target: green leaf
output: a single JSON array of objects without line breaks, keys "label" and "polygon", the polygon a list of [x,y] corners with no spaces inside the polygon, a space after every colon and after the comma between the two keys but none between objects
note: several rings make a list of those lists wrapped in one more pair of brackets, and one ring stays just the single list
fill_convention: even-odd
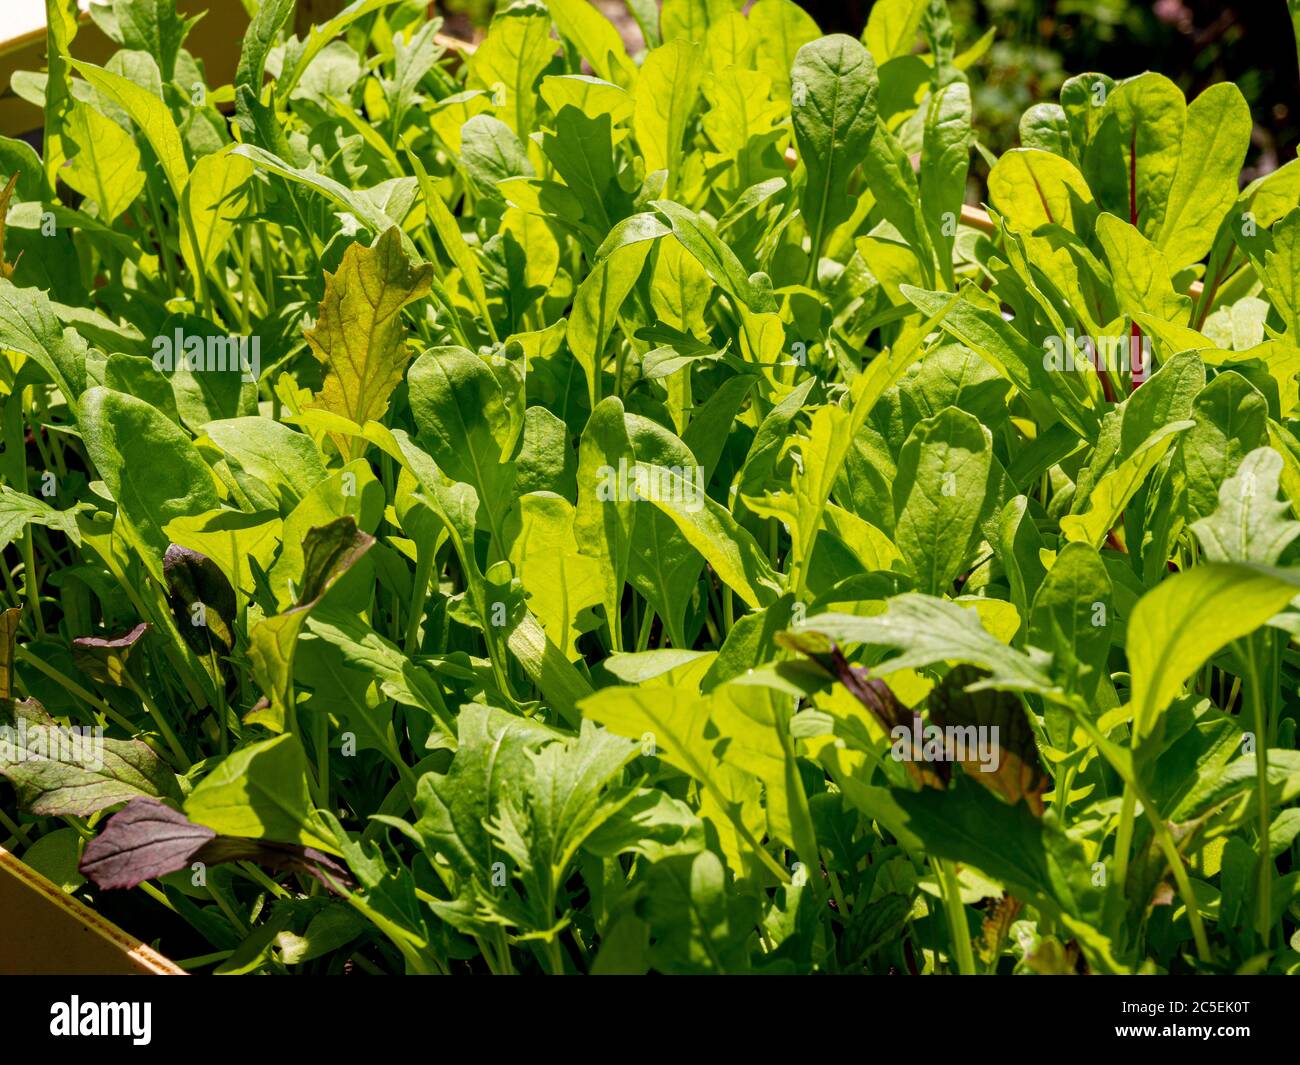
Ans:
[{"label": "green leaf", "polygon": [[841,33],[818,39],[800,48],[791,71],[793,100],[792,116],[799,156],[806,170],[806,181],[801,198],[802,210],[809,229],[813,272],[830,231],[849,217],[853,209],[848,196],[848,178],[866,152],[876,126],[876,97],[879,81],[874,60],[861,43]]},{"label": "green leaf", "polygon": [[1218,503],[1220,486],[1250,452],[1268,444],[1268,404],[1263,394],[1237,372],[1227,371],[1217,375],[1195,399],[1192,414],[1196,424],[1182,438],[1180,451],[1186,476],[1187,504],[1190,518],[1198,519],[1212,512]]},{"label": "green leaf", "polygon": [[1271,242],[1263,253],[1263,280],[1265,288],[1278,314],[1286,325],[1288,339],[1294,344],[1300,339],[1300,248],[1300,208],[1296,208],[1275,224],[1271,231]]},{"label": "green leaf", "polygon": [[250,628],[248,653],[253,676],[269,700],[269,706],[252,714],[249,719],[277,731],[294,732],[293,707],[293,663],[298,636],[310,613],[325,595],[374,544],[373,538],[357,529],[355,520],[349,515],[310,530],[302,540],[303,563],[301,585],[294,605],[282,613],[265,618]]},{"label": "green leaf", "polygon": [[200,157],[196,162],[181,200],[181,207],[187,217],[187,232],[181,247],[187,266],[194,277],[213,273],[218,260],[229,244],[237,223],[245,214],[248,206],[247,186],[255,168],[249,160],[227,149]]},{"label": "green leaf", "polygon": [[644,157],[647,172],[662,170],[668,171],[663,195],[671,197],[680,175],[687,125],[695,106],[703,71],[699,49],[688,40],[676,39],[651,52],[646,58],[638,75],[634,95],[634,125],[638,142]]},{"label": "green leaf", "polygon": [[582,56],[587,59],[598,77],[630,89],[636,77],[636,70],[616,29],[599,10],[585,0],[547,0],[547,7],[560,35],[572,42]]},{"label": "green leaf", "polygon": [[[96,386],[81,396],[79,417],[86,449],[119,508],[119,518],[133,539],[148,570],[161,582],[162,560],[170,541],[163,529],[174,518],[194,516],[217,508],[218,502],[213,476],[185,432],[150,404],[131,396]],[[158,455],[167,455],[166,462],[158,462]]]},{"label": "green leaf", "polygon": [[1099,547],[1116,524],[1128,503],[1148,476],[1169,450],[1178,435],[1191,428],[1194,423],[1186,420],[1167,424],[1157,429],[1125,459],[1102,476],[1083,499],[1088,508],[1085,512],[1064,516],[1060,522],[1062,532],[1067,540],[1084,542]]},{"label": "green leaf", "polygon": [[802,47],[816,40],[821,35],[816,23],[800,6],[789,0],[758,0],[748,12],[749,26],[757,41],[758,66],[771,76],[773,85],[780,98],[788,100],[791,95],[791,73],[797,54]]},{"label": "green leaf", "polygon": [[35,816],[86,817],[136,797],[147,796],[179,801],[180,793],[174,774],[146,743],[138,739],[126,740],[103,737],[103,729],[74,732],[59,724],[34,699],[0,706],[0,775],[8,779],[17,793],[18,805]]},{"label": "green leaf", "polygon": [[173,78],[177,60],[183,41],[189,30],[198,19],[183,19],[178,14],[173,0],[113,0],[113,10],[125,48],[146,51],[155,59],[165,82]]},{"label": "green leaf", "polygon": [[885,614],[869,617],[830,613],[812,616],[795,630],[820,633],[841,644],[863,644],[899,649],[902,653],[872,667],[873,673],[881,675],[942,662],[964,662],[984,668],[991,674],[986,685],[1006,689],[1049,693],[1054,687],[1044,670],[1044,656],[1017,651],[992,636],[983,626],[972,601],[964,607],[950,601],[916,593],[909,593],[890,599]]},{"label": "green leaf", "polygon": [[1175,270],[1199,261],[1209,252],[1222,221],[1237,200],[1239,175],[1251,142],[1252,120],[1247,102],[1235,84],[1227,82],[1210,86],[1188,105],[1179,163],[1169,190],[1163,223],[1154,240]]},{"label": "green leaf", "polygon": [[862,40],[879,65],[902,56],[910,55],[919,35],[922,17],[927,7],[927,0],[878,0],[871,7]]},{"label": "green leaf", "polygon": [[[673,648],[689,647],[686,625],[687,612],[703,566],[703,559],[669,517],[652,506],[635,507],[627,571],[628,580],[645,599],[648,606],[661,618]],[[701,487],[707,472],[702,473],[696,457],[685,443],[657,423],[635,415],[627,415],[625,420],[635,461],[691,473],[695,483]],[[698,415],[693,427],[704,423]],[[635,467],[630,471],[635,485]]]},{"label": "green leaf", "polygon": [[550,940],[558,930],[556,902],[581,845],[634,797],[632,791],[605,790],[627,762],[640,753],[637,746],[585,721],[577,738],[551,743],[526,759],[523,777],[508,778],[497,814],[486,822],[487,830],[506,855],[512,858],[525,895],[530,926]]},{"label": "green leaf", "polygon": [[912,793],[870,786],[850,778],[842,781],[847,800],[887,828],[907,849],[969,864],[1006,885],[1012,892],[1052,912],[1097,915],[1100,893],[1089,884],[1080,846],[1055,827],[1037,819],[1025,804],[1008,805],[967,779],[959,778],[953,792],[928,789]]},{"label": "green leaf", "polygon": [[759,788],[756,778],[721,761],[715,750],[719,737],[711,722],[712,699],[694,695],[681,688],[611,687],[602,690],[581,701],[579,708],[583,716],[606,726],[611,731],[641,743],[674,768],[698,781],[707,795],[701,800],[700,813],[723,835],[722,844],[729,863],[743,871],[754,859],[752,852],[747,854],[738,826],[751,833],[764,822],[763,813],[758,804]]},{"label": "green leaf", "polygon": [[293,39],[286,44],[280,76],[275,80],[275,102],[282,110],[302,76],[314,60],[326,46],[359,19],[371,13],[395,4],[398,0],[354,0],[332,18],[321,24],[311,24],[303,40]]},{"label": "green leaf", "polygon": [[31,496],[18,492],[6,485],[0,484],[0,548],[5,547],[22,537],[24,528],[30,525],[41,525],[61,532],[75,544],[79,544],[81,539],[77,524],[77,514],[86,504],[77,504],[66,510],[59,510]]},{"label": "green leaf", "polygon": [[498,107],[500,117],[522,138],[533,131],[537,97],[536,84],[555,52],[555,43],[550,35],[550,19],[543,4],[526,3],[512,5],[496,12],[486,37],[468,60],[468,86],[495,92],[500,86],[504,91],[504,100]]},{"label": "green leaf", "polygon": [[1191,308],[1190,299],[1175,292],[1172,284],[1170,266],[1163,254],[1134,227],[1110,214],[1103,213],[1097,220],[1096,233],[1106,255],[1111,271],[1116,300],[1121,311],[1131,317],[1144,310],[1174,324],[1185,324]]},{"label": "green leaf", "polygon": [[[698,44],[706,41],[709,30],[736,13],[733,0],[664,0],[659,18],[662,34],[662,41],[666,43],[681,39]],[[658,47],[657,42],[649,41],[650,47]]]},{"label": "green leaf", "polygon": [[1207,559],[1213,562],[1245,562],[1275,566],[1288,545],[1300,534],[1300,523],[1288,518],[1291,507],[1288,501],[1278,499],[1283,461],[1281,455],[1270,446],[1260,446],[1243,457],[1234,474],[1223,481],[1218,490],[1218,506],[1214,511],[1192,524]]},{"label": "green leaf", "polygon": [[[580,551],[600,563],[603,576],[603,601],[611,638],[621,634],[621,600],[628,567],[636,518],[635,499],[630,489],[630,479],[635,476],[635,456],[628,435],[622,402],[616,397],[608,397],[595,407],[583,431],[579,446],[578,491],[574,527]],[[621,648],[621,641],[614,639],[615,644]]]},{"label": "green leaf", "polygon": [[30,356],[41,368],[70,405],[74,405],[86,387],[85,344],[75,331],[63,329],[54,307],[44,292],[34,288],[20,288],[0,277],[0,347]]},{"label": "green leaf", "polygon": [[265,0],[258,7],[244,36],[234,83],[237,86],[248,86],[260,96],[267,58],[277,41],[280,31],[294,10],[296,0]]},{"label": "green leaf", "polygon": [[250,561],[255,561],[264,572],[269,569],[282,538],[283,522],[271,512],[261,512],[248,514],[235,510],[215,510],[199,515],[175,518],[164,527],[164,532],[172,542],[204,555],[216,564],[236,591],[248,596],[254,592],[254,580]]},{"label": "green leaf", "polygon": [[1210,657],[1233,640],[1248,635],[1281,610],[1295,596],[1300,585],[1300,573],[1252,564],[1215,562],[1198,566],[1167,579],[1140,599],[1129,620],[1126,644],[1132,678],[1131,696],[1135,737],[1139,742],[1154,733],[1161,714],[1181,691],[1184,681]]},{"label": "green leaf", "polygon": [[556,735],[544,726],[480,704],[468,704],[458,716],[457,752],[447,773],[427,773],[420,779],[415,808],[420,817],[414,828],[430,853],[436,853],[452,872],[457,890],[453,901],[431,903],[434,912],[455,927],[468,931],[478,931],[520,918],[516,892],[494,879],[492,866],[500,854],[487,827],[506,792],[509,782],[523,779],[529,770],[529,753]]},{"label": "green leaf", "polygon": [[948,85],[932,96],[926,112],[919,179],[921,199],[924,203],[932,242],[938,250],[941,269],[949,287],[953,286],[951,262],[957,227],[965,197],[970,153],[973,143],[971,97],[969,85],[961,80]]},{"label": "green leaf", "polygon": [[1070,375],[1048,372],[1042,350],[1020,335],[995,309],[969,302],[960,295],[931,292],[904,284],[901,288],[905,298],[928,316],[942,315],[941,328],[982,356],[1014,383],[1045,426],[1062,420],[1082,439],[1096,439],[1098,418],[1095,411],[1084,405],[1065,380]]},{"label": "green leaf", "polygon": [[1052,673],[1063,680],[1066,690],[1080,694],[1091,707],[1099,686],[1108,678],[1107,665],[1115,617],[1111,580],[1095,547],[1082,543],[1069,543],[1060,551],[1034,597],[1029,620],[1028,640],[1032,645],[1053,652]]},{"label": "green leaf", "polygon": [[338,649],[347,665],[376,680],[384,695],[404,705],[416,707],[424,711],[450,733],[454,735],[455,729],[436,679],[431,671],[421,666],[369,627],[364,620],[340,608],[323,608],[314,611],[306,621],[310,632]]},{"label": "green leaf", "polygon": [[60,174],[60,178],[75,190],[98,204],[105,221],[111,224],[136,200],[144,186],[145,176],[140,164],[141,156],[133,138],[114,122],[103,116],[86,104],[76,102],[69,112],[66,127],[69,141],[77,150]]},{"label": "green leaf", "polygon": [[1155,240],[1165,227],[1174,180],[1180,165],[1187,107],[1181,90],[1165,76],[1149,72],[1119,83],[1106,97],[1100,120],[1088,143],[1084,159],[1084,172],[1103,209],[1134,226],[1149,240]]},{"label": "green leaf", "polygon": [[66,114],[72,100],[71,79],[68,69],[70,62],[69,48],[78,31],[80,10],[77,0],[45,0],[47,76],[44,88],[44,128],[43,147],[45,180],[50,190],[54,188],[59,172],[67,158],[64,138]]},{"label": "green leaf", "polygon": [[951,407],[941,413],[917,424],[903,446],[894,483],[895,537],[899,549],[918,582],[919,590],[932,594],[944,593],[969,559],[985,502],[992,465],[991,442],[988,432],[973,416]]},{"label": "green leaf", "polygon": [[637,911],[648,925],[655,941],[649,951],[654,968],[665,973],[735,973],[748,969],[746,944],[752,935],[758,906],[753,898],[736,892],[728,880],[725,868],[714,853],[702,850],[699,854],[671,856],[651,865],[646,894]]},{"label": "green leaf", "polygon": [[332,835],[313,810],[308,791],[309,767],[299,739],[292,735],[284,735],[247,745],[219,763],[192,791],[184,803],[184,812],[192,820],[223,835],[295,843],[338,854]]},{"label": "green leaf", "polygon": [[509,559],[524,588],[531,609],[557,647],[571,660],[577,657],[576,638],[584,629],[579,624],[582,611],[605,602],[605,577],[601,563],[589,555],[581,553],[575,533],[575,508],[566,500],[550,493],[533,493],[521,496],[512,517],[519,525],[510,538]]},{"label": "green leaf", "polygon": [[501,382],[484,359],[460,347],[441,347],[428,350],[411,365],[408,375],[411,408],[422,440],[440,469],[451,479],[473,485],[481,502],[497,552],[504,551],[503,523],[511,502],[515,475],[514,458],[523,426],[504,391]]},{"label": "green leaf", "polygon": [[438,192],[418,156],[409,152],[407,157],[417,177],[423,200],[435,234],[443,250],[458,270],[480,313],[482,322],[494,342],[496,337],[484,284],[476,256],[465,240],[454,217]]},{"label": "green leaf", "polygon": [[70,65],[107,98],[127,113],[147,139],[176,199],[180,200],[190,176],[180,135],[170,112],[160,98],[126,78],[84,61],[70,60]]},{"label": "green leaf", "polygon": [[725,508],[705,494],[697,476],[690,481],[671,470],[649,464],[638,463],[636,468],[642,471],[649,490],[640,490],[643,498],[672,519],[686,539],[706,560],[720,579],[748,605],[756,609],[771,603],[780,592],[779,579],[751,534],[739,524]]},{"label": "green leaf", "polygon": [[591,271],[578,287],[566,335],[569,346],[587,377],[589,398],[593,409],[601,398],[604,355],[614,332],[619,325],[620,309],[640,274],[653,242],[668,232],[653,215],[643,214],[625,219],[612,230],[600,248]]},{"label": "green leaf", "polygon": [[222,452],[227,466],[235,482],[252,503],[267,510],[292,510],[327,474],[326,467],[312,438],[285,425],[262,417],[251,416],[207,422],[203,432]]},{"label": "green leaf", "polygon": [[[296,167],[274,154],[254,144],[240,144],[232,150],[232,154],[246,157],[259,166],[289,180],[317,191],[354,216],[376,235],[384,234],[402,220],[392,219],[370,200],[327,175]],[[408,238],[402,234],[403,245],[408,255],[414,254]]]}]

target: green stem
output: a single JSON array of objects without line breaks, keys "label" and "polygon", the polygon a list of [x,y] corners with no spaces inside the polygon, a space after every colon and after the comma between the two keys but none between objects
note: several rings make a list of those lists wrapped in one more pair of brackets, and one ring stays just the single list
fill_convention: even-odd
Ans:
[{"label": "green stem", "polygon": [[158,250],[158,257],[163,268],[167,284],[173,295],[177,292],[178,283],[172,258],[168,252],[166,236],[166,229],[163,223],[161,205],[155,189],[152,182],[146,181],[145,185],[151,212],[156,230]]},{"label": "green stem", "polygon": [[1136,797],[1130,783],[1125,781],[1121,809],[1113,857],[1114,865],[1111,894],[1106,903],[1108,933],[1114,938],[1122,924],[1125,911],[1125,890],[1129,857],[1134,829]]},{"label": "green stem", "polygon": [[139,727],[114,710],[105,702],[54,668],[32,654],[21,646],[16,646],[14,650],[16,657],[31,665],[57,683],[70,693],[105,715],[110,720],[129,733],[133,735],[139,731]]},{"label": "green stem", "polygon": [[942,882],[942,895],[947,916],[954,957],[960,975],[976,975],[976,971],[968,924],[954,864],[950,861],[935,859],[934,864]]},{"label": "green stem", "polygon": [[148,692],[128,673],[123,672],[126,685],[140,700],[176,759],[179,767],[184,773],[191,768],[192,763],[175,734],[167,723],[164,716]]},{"label": "green stem", "polygon": [[1252,709],[1253,725],[1256,736],[1256,753],[1259,854],[1256,899],[1256,926],[1263,948],[1267,951],[1271,935],[1271,893],[1273,873],[1270,838],[1270,812],[1268,777],[1268,759],[1269,733],[1268,714],[1261,681],[1258,657],[1258,641],[1269,636],[1249,635],[1243,642],[1248,678],[1247,695]]}]

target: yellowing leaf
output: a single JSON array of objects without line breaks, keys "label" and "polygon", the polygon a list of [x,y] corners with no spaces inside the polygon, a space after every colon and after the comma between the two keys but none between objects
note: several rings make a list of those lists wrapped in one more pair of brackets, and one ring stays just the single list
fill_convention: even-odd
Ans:
[{"label": "yellowing leaf", "polygon": [[[400,382],[410,355],[403,342],[400,314],[403,307],[428,293],[433,268],[428,264],[413,266],[402,249],[399,230],[395,227],[385,232],[371,249],[355,243],[346,250],[337,273],[326,275],[326,287],[316,327],[304,334],[313,351],[328,373],[311,406],[339,414],[358,424],[383,418],[392,392]],[[352,449],[358,445],[348,438],[335,438],[345,458],[353,458]]]}]

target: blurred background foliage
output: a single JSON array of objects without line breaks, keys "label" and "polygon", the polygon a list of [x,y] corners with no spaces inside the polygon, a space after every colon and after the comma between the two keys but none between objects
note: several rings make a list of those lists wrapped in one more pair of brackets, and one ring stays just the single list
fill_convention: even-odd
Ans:
[{"label": "blurred background foliage", "polygon": [[[974,71],[976,125],[985,146],[998,154],[1018,144],[1018,117],[1034,102],[1055,99],[1063,80],[1074,74],[1099,70],[1119,79],[1153,69],[1175,80],[1190,98],[1217,81],[1236,81],[1251,106],[1255,121],[1254,141],[1243,183],[1296,157],[1300,136],[1300,74],[1288,0],[1015,0],[949,0],[960,50],[974,44],[992,27],[995,39]],[[798,0],[825,31],[860,35],[874,0]],[[481,36],[495,9],[494,0],[441,0],[436,5],[448,19],[449,31],[465,37]],[[593,0],[616,24],[634,49],[640,46],[640,35],[622,0]]]}]

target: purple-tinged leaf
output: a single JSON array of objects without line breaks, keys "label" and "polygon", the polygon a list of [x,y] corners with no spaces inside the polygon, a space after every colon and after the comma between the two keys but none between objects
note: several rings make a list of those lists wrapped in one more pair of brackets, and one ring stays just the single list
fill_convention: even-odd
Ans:
[{"label": "purple-tinged leaf", "polygon": [[86,846],[80,865],[80,872],[102,889],[126,889],[186,867],[199,851],[217,836],[213,830],[190,822],[185,816],[160,801],[142,798],[133,800],[121,811],[109,819],[101,833]]},{"label": "purple-tinged leaf", "polygon": [[188,868],[196,862],[209,866],[236,861],[251,861],[272,869],[313,876],[332,891],[340,891],[352,885],[348,870],[334,859],[313,848],[277,842],[218,835],[213,829],[191,822],[185,815],[155,799],[133,799],[123,810],[109,819],[100,835],[87,845],[80,866],[81,873],[102,889],[130,889],[143,882]]}]

